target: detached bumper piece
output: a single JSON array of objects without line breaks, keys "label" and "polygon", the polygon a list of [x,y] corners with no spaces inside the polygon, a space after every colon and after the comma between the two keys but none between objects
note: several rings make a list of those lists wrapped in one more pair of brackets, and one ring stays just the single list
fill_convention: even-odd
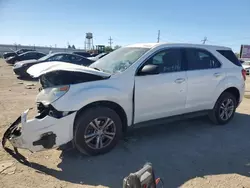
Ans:
[{"label": "detached bumper piece", "polygon": [[[6,149],[5,145],[6,145],[7,140],[11,138],[12,135],[16,135],[20,134],[20,132],[18,128],[18,124],[20,124],[21,120],[21,116],[19,116],[10,126],[5,132],[2,139],[2,146],[5,150]],[[14,146],[15,151],[17,151],[16,147]]]},{"label": "detached bumper piece", "polygon": [[3,148],[7,151],[5,147],[7,140],[11,143],[14,148],[15,152],[18,153],[17,148],[26,149],[32,152],[35,152],[49,149],[57,147],[66,143],[72,140],[73,136],[73,124],[76,112],[66,116],[59,119],[47,115],[36,117],[33,119],[27,120],[27,116],[29,109],[23,112],[21,116],[16,119],[5,132],[2,139],[2,144]]}]

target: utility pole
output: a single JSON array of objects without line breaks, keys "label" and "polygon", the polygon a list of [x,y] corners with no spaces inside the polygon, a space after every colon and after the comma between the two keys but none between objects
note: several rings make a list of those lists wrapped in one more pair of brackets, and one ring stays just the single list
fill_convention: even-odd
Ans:
[{"label": "utility pole", "polygon": [[157,43],[159,43],[160,39],[160,30],[158,30],[158,32]]},{"label": "utility pole", "polygon": [[200,41],[203,43],[204,44],[205,44],[207,40],[207,37],[204,37],[204,39]]},{"label": "utility pole", "polygon": [[109,39],[108,38],[109,42],[110,48],[112,48],[112,45],[113,41],[112,43],[113,38],[112,40],[111,35]]}]

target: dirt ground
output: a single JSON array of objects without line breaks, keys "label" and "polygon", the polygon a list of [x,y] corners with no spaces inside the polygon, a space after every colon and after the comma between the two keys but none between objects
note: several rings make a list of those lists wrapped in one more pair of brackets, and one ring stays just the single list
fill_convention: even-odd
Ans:
[{"label": "dirt ground", "polygon": [[[83,156],[73,149],[68,149],[63,152],[59,150],[53,150],[35,153],[31,154],[29,151],[20,150],[30,163],[27,165],[22,164],[14,159],[0,147],[0,187],[7,188],[17,188],[52,187],[56,188],[69,187],[73,188],[78,187],[112,187],[117,188],[122,187],[122,181],[124,177],[140,168],[146,162],[151,162],[155,168],[156,176],[163,178],[166,188],[179,187],[189,188],[197,187],[250,188],[250,103],[250,99],[245,98],[238,109],[234,119],[226,126],[212,126],[210,122],[204,117],[170,123],[167,125],[162,125],[151,127],[146,127],[134,130],[128,134],[125,140],[120,142],[118,146],[112,151],[105,155],[94,157],[89,157]],[[0,60],[0,137],[8,125],[14,121],[17,116],[26,109],[30,107],[35,107],[34,98],[38,92],[38,83],[34,81],[25,81],[17,79],[12,70],[12,67],[7,65],[3,60]],[[247,79],[247,91],[250,91],[250,78]]]}]

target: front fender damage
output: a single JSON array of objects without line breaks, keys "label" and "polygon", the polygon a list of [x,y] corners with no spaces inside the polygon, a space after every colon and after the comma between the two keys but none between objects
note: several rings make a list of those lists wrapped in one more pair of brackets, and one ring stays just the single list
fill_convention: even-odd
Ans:
[{"label": "front fender damage", "polygon": [[38,118],[34,118],[27,121],[27,117],[29,109],[20,115],[10,126],[5,132],[2,139],[2,144],[3,148],[7,151],[5,146],[7,141],[8,140],[14,148],[17,153],[17,148],[26,149],[32,152],[42,151],[60,146],[69,142],[73,139],[73,124],[76,112],[70,114],[66,116],[59,119],[52,117],[48,115],[40,119]]}]

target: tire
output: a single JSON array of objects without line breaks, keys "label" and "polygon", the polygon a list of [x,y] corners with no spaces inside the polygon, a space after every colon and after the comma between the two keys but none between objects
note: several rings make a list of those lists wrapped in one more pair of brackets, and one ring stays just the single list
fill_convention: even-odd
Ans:
[{"label": "tire", "polygon": [[[209,117],[212,122],[217,125],[224,125],[228,123],[234,116],[237,105],[236,99],[235,96],[230,93],[226,92],[225,92],[221,94],[221,95],[216,102],[215,106],[214,107],[209,113]],[[228,116],[228,118],[226,118],[225,110],[223,108],[225,109],[225,104],[227,104],[228,101],[230,101],[230,107],[226,109]],[[222,110],[223,111],[224,111],[224,115],[223,114]],[[232,111],[232,113],[228,113]],[[223,105],[224,103],[224,107]]]},{"label": "tire", "polygon": [[[78,117],[76,121],[74,133],[74,144],[78,151],[83,154],[92,155],[98,155],[106,153],[113,149],[116,145],[120,139],[122,135],[122,123],[120,118],[117,113],[113,110],[109,108],[105,107],[94,107],[81,113]],[[106,128],[103,128],[106,122],[108,122]]]}]

